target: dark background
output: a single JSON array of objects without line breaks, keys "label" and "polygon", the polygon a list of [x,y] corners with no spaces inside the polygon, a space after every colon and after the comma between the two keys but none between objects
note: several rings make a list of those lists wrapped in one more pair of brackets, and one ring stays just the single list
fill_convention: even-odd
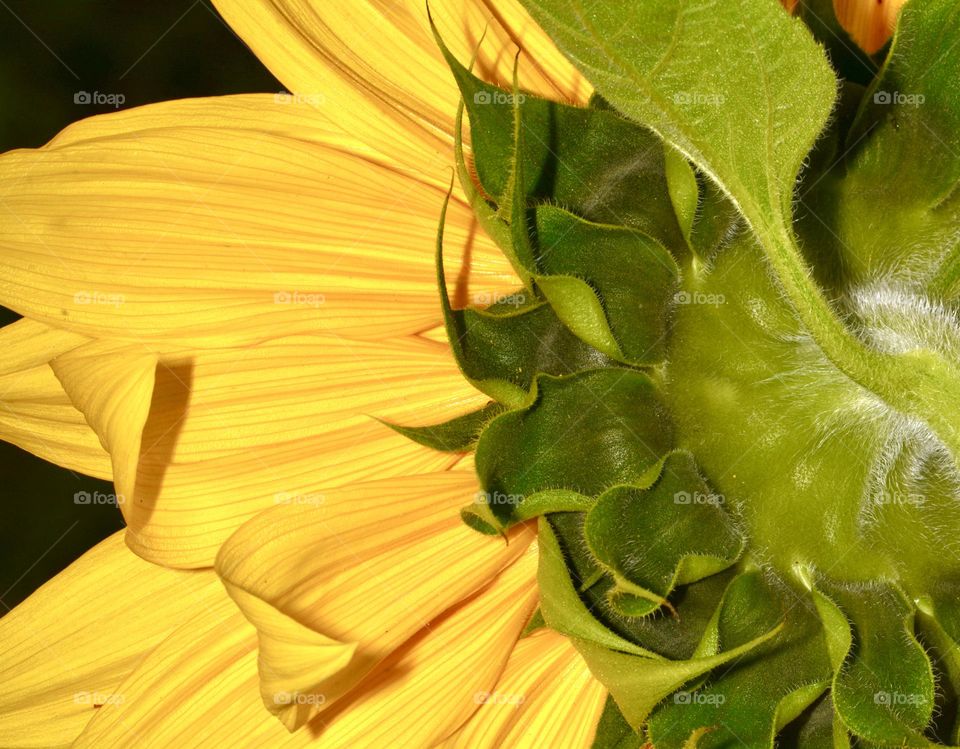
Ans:
[{"label": "dark background", "polygon": [[[71,122],[115,108],[74,103],[78,91],[125,96],[124,108],[175,98],[251,92],[278,92],[282,87],[223,22],[209,2],[199,0],[0,0],[0,151],[40,146]],[[0,616],[97,542],[123,526],[119,510],[109,505],[75,505],[73,495],[80,490],[113,493],[111,485],[55,466],[0,441]],[[0,325],[16,320],[16,315],[0,307]]]}]

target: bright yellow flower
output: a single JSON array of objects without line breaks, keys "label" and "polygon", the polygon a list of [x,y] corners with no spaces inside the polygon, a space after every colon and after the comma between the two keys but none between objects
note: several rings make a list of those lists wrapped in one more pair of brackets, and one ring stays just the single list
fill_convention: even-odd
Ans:
[{"label": "bright yellow flower", "polygon": [[[224,2],[218,10],[295,96],[251,95],[163,103],[75,123],[42,149],[7,153],[0,161],[5,219],[0,224],[0,302],[25,316],[1,331],[2,437],[60,465],[114,481],[128,529],[99,545],[1,621],[3,678],[0,690],[0,746],[383,746],[433,746],[449,740],[460,746],[588,746],[606,695],[564,638],[544,631],[514,646],[536,606],[534,531],[523,527],[504,540],[480,536],[462,524],[457,511],[478,488],[465,460],[417,446],[370,418],[433,424],[487,401],[462,380],[442,335],[432,259],[438,213],[450,176],[457,89],[432,39],[422,2]],[[451,0],[432,3],[437,24],[465,60],[486,29],[477,68],[491,81],[508,81],[517,43],[525,50],[521,85],[554,98],[585,102],[590,88],[514,1]],[[448,263],[459,297],[508,290],[518,283],[508,263],[476,225],[465,198],[456,191],[447,220]],[[520,694],[522,705],[482,696]]]},{"label": "bright yellow flower", "polygon": [[[114,482],[127,530],[106,540],[0,621],[0,747],[241,746],[286,747],[590,747],[608,694],[566,638],[544,627],[522,638],[538,607],[538,547],[532,525],[520,523],[502,539],[474,533],[457,512],[479,488],[470,457],[435,452],[409,441],[370,417],[406,424],[434,424],[483,406],[488,400],[462,379],[444,335],[431,254],[439,211],[450,182],[459,91],[433,38],[422,0],[216,0],[219,12],[293,94],[236,96],[153,105],[76,123],[43,148],[0,157],[0,302],[25,317],[0,331],[1,437],[51,461]],[[587,103],[593,89],[514,0],[436,0],[430,5],[440,34],[484,79],[508,86],[519,45],[519,88],[554,100]],[[513,291],[520,282],[456,186],[445,218],[446,265],[456,305]],[[902,2],[837,2],[838,19],[868,53],[885,44]],[[667,694],[780,631],[777,627],[721,654],[707,638],[688,661],[667,662]],[[679,92],[685,102],[719,101],[708,93]],[[637,594],[633,606],[666,602]]]}]

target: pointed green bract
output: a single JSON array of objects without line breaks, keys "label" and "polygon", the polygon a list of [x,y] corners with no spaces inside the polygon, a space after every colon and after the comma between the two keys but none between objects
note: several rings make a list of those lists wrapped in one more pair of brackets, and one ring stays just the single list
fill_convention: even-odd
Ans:
[{"label": "pointed green bract", "polygon": [[621,652],[633,654],[646,659],[661,660],[658,655],[635,644],[609,629],[592,616],[577,593],[576,584],[583,580],[573,579],[566,563],[564,554],[549,520],[544,518],[539,521],[539,543],[540,559],[538,577],[541,600],[541,611],[548,626],[566,636]]},{"label": "pointed green bract", "polygon": [[519,291],[486,310],[474,309],[454,310],[450,303],[443,264],[442,219],[436,258],[442,310],[448,336],[456,359],[465,376],[481,390],[505,405],[520,406],[529,400],[528,392],[539,373],[564,374],[603,366],[607,361],[605,356],[571,334],[558,320],[549,306],[528,297],[525,291]]},{"label": "pointed green bract", "polygon": [[683,256],[687,241],[670,204],[663,147],[651,133],[606,109],[566,107],[516,91],[508,93],[479,81],[444,48],[462,93],[470,121],[475,166],[484,195],[477,189],[464,163],[459,169],[461,181],[484,224],[514,264],[522,278],[534,282],[571,332],[607,356],[636,365],[662,362],[670,308],[679,270],[668,248]]},{"label": "pointed green bract", "polygon": [[[720,666],[732,663],[777,637],[784,627],[781,621],[768,621],[759,627],[760,631],[748,639],[737,641],[731,638],[728,646],[722,648],[717,654],[678,661],[646,661],[633,656],[608,650],[591,643],[574,640],[574,644],[585,658],[592,671],[611,691],[627,721],[635,727],[642,725],[659,702],[672,694],[674,705],[701,704],[700,698],[689,692],[677,692],[686,684]],[[731,589],[724,599],[724,603],[743,594],[741,589],[750,587],[749,581],[744,582],[739,578],[731,584]],[[701,723],[684,733],[684,741],[698,727],[711,724]],[[654,734],[652,738],[657,746],[657,738]],[[739,599],[732,607],[741,605]]]},{"label": "pointed green bract", "polygon": [[779,626],[774,635],[765,640],[749,655],[720,670],[696,691],[679,695],[661,705],[651,717],[649,727],[650,740],[658,747],[679,749],[692,731],[704,726],[715,727],[701,741],[701,747],[722,747],[741,742],[749,746],[771,746],[775,735],[782,725],[814,702],[829,685],[830,672],[817,622],[803,604],[788,606],[791,594],[755,571],[744,573],[732,583],[720,608],[717,620],[717,635],[721,653],[750,642],[777,622]]},{"label": "pointed green bract", "polygon": [[[541,269],[551,276],[570,276],[585,280],[600,299],[618,348],[628,362],[640,364],[655,364],[665,359],[670,311],[678,288],[679,269],[673,257],[658,243],[631,229],[589,223],[556,206],[544,205],[535,210],[535,219]],[[539,282],[555,308],[557,304],[552,293],[545,288],[544,279]]]},{"label": "pointed green bract", "polygon": [[524,136],[519,153],[525,180],[524,196],[533,204],[546,202],[558,205],[593,223],[628,227],[650,236],[667,247],[681,249],[684,237],[669,201],[662,143],[650,132],[607,108],[576,107],[542,99],[526,92],[509,92],[486,83],[470,73],[445,47],[441,47],[463,97],[468,115],[475,167],[482,189],[494,202],[507,204],[508,215],[512,189],[511,180],[516,150],[513,128],[517,108],[523,125]]},{"label": "pointed green bract", "polygon": [[491,403],[483,408],[440,424],[415,427],[384,423],[399,433],[417,443],[438,451],[449,452],[467,452],[474,446],[486,424],[496,416],[503,412],[504,408],[500,403]]}]

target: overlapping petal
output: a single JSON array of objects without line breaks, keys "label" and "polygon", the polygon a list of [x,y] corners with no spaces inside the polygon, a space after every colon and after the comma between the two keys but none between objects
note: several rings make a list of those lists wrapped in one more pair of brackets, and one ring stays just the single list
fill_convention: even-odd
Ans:
[{"label": "overlapping petal", "polygon": [[[443,189],[423,182],[383,156],[375,160],[355,138],[333,133],[310,106],[298,102],[278,103],[270,96],[240,96],[160,105],[79,122],[42,149],[9,152],[0,157],[0,196],[6,217],[0,224],[0,303],[40,322],[89,336],[134,342],[159,340],[206,347],[249,344],[284,335],[318,332],[376,339],[415,333],[438,322],[432,256]],[[507,262],[476,228],[469,207],[455,200],[447,220],[453,264],[467,253],[474,284],[505,290],[516,282]]]},{"label": "overlapping petal", "polygon": [[514,649],[505,669],[494,690],[482,696],[482,706],[463,729],[443,745],[447,749],[535,749],[539,747],[563,747],[567,749],[585,749],[592,745],[595,732],[606,698],[606,689],[590,673],[584,661],[566,638],[545,628],[520,641]]},{"label": "overlapping petal", "polygon": [[[316,104],[320,113],[400,163],[418,168],[431,179],[445,181],[451,161],[453,123],[459,93],[431,35],[424,2],[414,0],[386,3],[371,0],[219,0],[215,4],[229,24],[288,88]],[[584,101],[590,96],[590,87],[581,74],[561,55],[547,35],[532,21],[518,0],[434,0],[429,7],[444,38],[461,60],[470,60],[477,50],[477,70],[489,80],[509,85],[518,45],[524,53],[520,66],[520,86],[548,97]]]},{"label": "overlapping petal", "polygon": [[536,604],[535,556],[527,554],[508,567],[489,585],[460,605],[436,619],[391,655],[366,679],[337,705],[322,714],[307,728],[318,735],[317,745],[326,749],[350,749],[363,746],[389,746],[401,735],[410,747],[434,747],[466,720],[493,690],[522,629]]},{"label": "overlapping petal", "polygon": [[55,359],[52,366],[72,400],[111,451],[118,493],[126,499],[121,506],[128,524],[128,544],[145,558],[174,567],[210,566],[220,544],[242,522],[263,509],[280,504],[311,503],[335,495],[341,486],[373,478],[397,477],[446,469],[457,459],[410,442],[375,420],[373,416],[409,423],[442,420],[482,405],[486,400],[463,381],[445,345],[411,338],[395,342],[366,342],[318,336],[299,336],[263,343],[255,347],[214,350],[167,350],[153,357],[141,345],[95,341]]},{"label": "overlapping petal", "polygon": [[263,706],[259,686],[256,630],[224,594],[158,645],[117,691],[125,696],[123,702],[97,714],[75,744],[78,749],[106,746],[169,747],[245,746],[270,748],[315,746],[324,748],[387,745],[398,735],[416,737],[409,745],[431,746],[458,729],[477,706],[476,695],[492,690],[512,647],[535,602],[534,554],[526,553],[468,599],[456,605],[421,627],[421,615],[414,615],[414,634],[389,654],[354,690],[311,722],[291,733]]},{"label": "overlapping petal", "polygon": [[[400,645],[450,607],[474,593],[506,566],[526,554],[530,580],[536,570],[529,549],[534,532],[522,527],[507,542],[475,534],[460,521],[457,509],[476,489],[476,478],[467,472],[453,471],[374,482],[336,491],[318,505],[302,504],[270,509],[248,522],[222,547],[216,567],[236,601],[259,630],[260,640],[260,669],[264,703],[290,727],[297,727],[353,688]],[[323,700],[279,701],[277,695],[321,696]],[[353,647],[346,667],[336,658]],[[334,655],[335,642],[345,649]]]},{"label": "overlapping petal", "polygon": [[137,557],[124,544],[121,532],[105,540],[32,595],[29,599],[0,619],[0,745],[7,747],[68,747],[96,712],[117,709],[127,697],[118,687],[148,652],[165,638],[174,628],[224,594],[213,571],[176,571],[153,565]]},{"label": "overlapping petal", "polygon": [[88,342],[83,336],[54,328],[25,318],[0,329],[0,349],[5,353],[0,368],[0,437],[32,453],[73,470],[106,479],[112,478],[110,458],[80,412],[73,405],[48,365],[50,360]]}]

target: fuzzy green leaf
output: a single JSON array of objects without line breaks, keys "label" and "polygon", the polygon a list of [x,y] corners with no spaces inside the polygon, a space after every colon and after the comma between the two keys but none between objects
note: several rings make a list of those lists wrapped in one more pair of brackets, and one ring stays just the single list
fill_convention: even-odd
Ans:
[{"label": "fuzzy green leaf", "polygon": [[[594,497],[614,485],[644,482],[647,472],[658,468],[659,461],[671,448],[670,428],[663,418],[657,387],[645,373],[622,369],[605,369],[561,378],[542,376],[538,379],[537,399],[530,407],[506,413],[493,420],[481,436],[477,446],[476,463],[483,491],[493,494],[523,498],[548,489],[564,489]],[[494,506],[494,513],[506,521],[512,516],[512,505]]]},{"label": "fuzzy green leaf", "polygon": [[[639,3],[600,5],[579,0],[524,0],[525,6],[604,97],[620,111],[657,132],[723,185],[761,236],[788,224],[794,183],[802,163],[831,112],[836,80],[819,48],[799,21],[790,18],[774,3],[763,0],[746,0],[736,3],[707,3],[655,0]],[[708,49],[715,63],[706,64],[704,52]]]},{"label": "fuzzy green leaf", "polygon": [[697,691],[683,693],[663,703],[650,718],[649,737],[658,749],[680,749],[691,732],[703,727],[714,727],[701,739],[700,748],[709,749],[744,744],[751,747],[772,747],[775,732],[815,701],[828,686],[830,671],[818,623],[802,604],[794,603],[792,594],[780,589],[757,572],[747,572],[735,579],[724,598],[717,619],[717,635],[721,653],[743,644],[778,622],[782,624],[776,635],[729,668],[720,670]]},{"label": "fuzzy green leaf", "polygon": [[852,733],[869,741],[887,745],[926,747],[928,741],[922,734],[931,720],[934,704],[934,683],[930,661],[913,634],[913,610],[900,593],[880,583],[867,586],[846,586],[820,581],[818,586],[851,622],[851,650],[841,669],[834,678],[833,699],[840,717]]},{"label": "fuzzy green leaf", "polygon": [[549,202],[565,208],[594,223],[626,226],[649,235],[671,249],[682,251],[684,240],[669,200],[662,143],[649,131],[605,107],[576,107],[542,99],[525,92],[510,93],[474,77],[450,52],[438,36],[438,41],[459,87],[468,112],[475,168],[484,192],[498,203],[510,204],[512,169],[515,152],[513,129],[516,103],[525,133],[519,154],[526,179],[525,198],[535,203]]},{"label": "fuzzy green leaf", "polygon": [[625,487],[615,487],[602,495],[587,516],[585,535],[592,552],[613,575],[616,582],[613,598],[642,599],[625,612],[642,615],[660,606],[678,583],[689,583],[716,573],[734,563],[743,548],[743,540],[721,506],[724,498],[712,491],[701,477],[690,453],[672,453],[665,462],[659,480],[648,490]]}]

